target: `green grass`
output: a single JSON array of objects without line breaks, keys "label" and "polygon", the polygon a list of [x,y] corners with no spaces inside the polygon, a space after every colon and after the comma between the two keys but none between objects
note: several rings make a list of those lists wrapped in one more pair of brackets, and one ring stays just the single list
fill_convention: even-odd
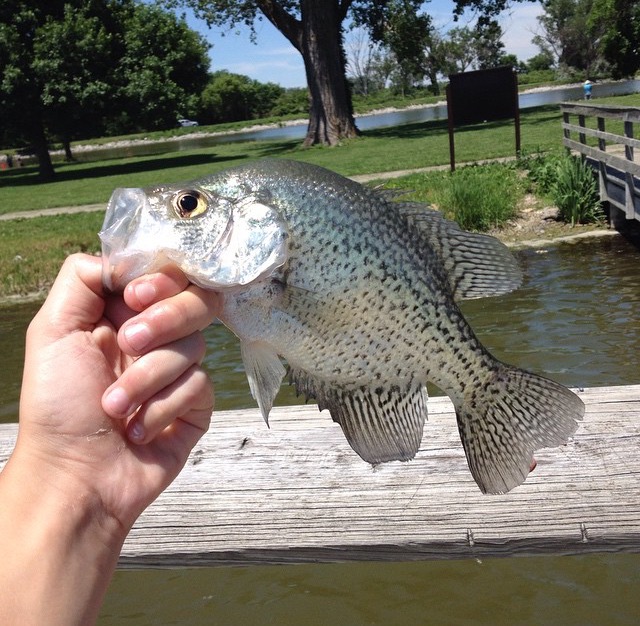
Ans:
[{"label": "green grass", "polygon": [[103,219],[102,213],[81,213],[78,214],[5,221],[0,228],[0,298],[12,295],[24,295],[48,289],[64,260],[69,254],[81,251],[91,253],[99,253],[100,245],[97,235]]},{"label": "green grass", "polygon": [[[449,160],[448,137],[446,121],[413,124],[368,131],[361,137],[334,148],[319,147],[304,150],[299,140],[221,144],[204,150],[58,165],[56,181],[44,184],[38,181],[36,168],[29,167],[0,171],[0,213],[63,206],[105,203],[116,186],[143,186],[194,179],[240,162],[266,157],[294,158],[324,166],[346,175],[366,174],[447,164]],[[24,294],[46,289],[51,283],[64,259],[69,253],[82,250],[94,253],[99,251],[98,233],[103,217],[102,212],[7,221],[0,224],[0,298],[11,294]],[[512,121],[479,125],[457,130],[455,135],[457,162],[514,155],[514,131]],[[523,153],[561,149],[560,113],[557,105],[524,111],[521,117]],[[440,182],[450,177],[447,172],[412,177],[397,182],[402,188],[415,190],[419,198],[445,207],[443,199],[437,195]],[[464,179],[461,174],[458,196],[467,195],[466,206],[478,204],[479,188],[484,196],[492,183]],[[640,105],[640,94],[594,101],[634,106]],[[452,215],[456,220],[466,220],[454,208]],[[489,216],[490,225],[497,221],[496,216]]]},{"label": "green grass", "polygon": [[386,188],[411,189],[406,198],[429,203],[444,213],[446,217],[455,221],[465,230],[484,232],[504,225],[507,221],[516,217],[518,204],[524,194],[524,185],[514,166],[498,163],[473,167],[466,167],[452,172],[430,172],[418,173],[390,181],[386,184]]},{"label": "green grass", "polygon": [[[368,131],[359,138],[348,141],[335,148],[319,147],[303,149],[299,140],[253,142],[222,144],[196,151],[174,152],[151,156],[57,165],[56,181],[48,183],[38,182],[36,167],[26,167],[0,172],[0,213],[52,207],[105,203],[114,188],[124,186],[141,186],[195,179],[240,162],[266,157],[292,158],[317,164],[347,175],[410,169],[449,163],[448,135],[446,121],[412,124]],[[468,127],[456,131],[456,157],[459,162],[513,155],[515,151],[513,122],[501,122]],[[557,145],[560,137],[560,118],[557,107],[546,107],[522,115],[522,140],[524,149],[545,149]]]},{"label": "green grass", "polygon": [[[250,142],[220,144],[206,149],[90,162],[67,163],[56,166],[57,176],[55,182],[39,183],[35,167],[17,168],[0,172],[0,214],[14,211],[87,204],[106,203],[114,188],[125,186],[143,186],[195,179],[240,162],[266,157],[292,158],[317,164],[347,175],[403,170],[449,163],[447,121],[417,123],[368,131],[359,138],[347,141],[335,148],[319,147],[303,149],[299,140]],[[513,155],[515,150],[513,121],[476,125],[455,130],[456,162],[471,162],[483,159]],[[559,107],[553,105],[524,111],[521,116],[522,151],[526,153],[557,148],[561,141]],[[602,99],[593,102],[613,102],[617,104],[640,105],[640,93],[630,96]]]}]

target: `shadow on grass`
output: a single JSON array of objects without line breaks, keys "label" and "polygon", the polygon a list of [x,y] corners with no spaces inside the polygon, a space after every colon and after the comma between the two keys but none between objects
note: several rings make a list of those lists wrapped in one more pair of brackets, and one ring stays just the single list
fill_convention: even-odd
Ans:
[{"label": "shadow on grass", "polygon": [[22,168],[18,173],[8,177],[0,176],[0,186],[9,186],[13,187],[46,184],[50,182],[59,182],[124,175],[174,168],[189,167],[220,162],[229,162],[246,158],[242,155],[220,157],[209,153],[202,153],[198,154],[178,155],[170,155],[154,158],[141,157],[123,162],[112,163],[108,161],[101,161],[89,166],[86,162],[80,162],[73,164],[67,164],[57,167],[54,181],[40,181],[38,174],[38,168],[34,166]]}]

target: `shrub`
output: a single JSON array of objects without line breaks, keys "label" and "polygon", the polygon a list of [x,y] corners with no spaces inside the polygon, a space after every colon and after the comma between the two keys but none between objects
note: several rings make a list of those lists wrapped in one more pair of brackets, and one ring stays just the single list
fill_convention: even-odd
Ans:
[{"label": "shrub", "polygon": [[567,156],[558,163],[556,169],[557,177],[551,188],[551,194],[555,203],[559,207],[559,218],[572,225],[579,223],[583,224],[596,222],[602,219],[603,213],[600,201],[598,188],[592,168],[580,158],[575,156]]},{"label": "shrub", "polygon": [[537,194],[545,196],[559,208],[559,219],[573,225],[579,223],[583,224],[597,222],[603,219],[603,213],[599,197],[598,186],[592,168],[579,157],[564,152],[560,152],[529,155],[521,158],[519,166],[527,171],[529,180],[533,182]]},{"label": "shrub", "polygon": [[500,227],[517,215],[517,206],[522,194],[522,188],[516,171],[511,167],[501,164],[465,167],[457,170],[449,176],[448,185],[442,185],[440,189],[434,189],[434,201],[448,218],[455,220],[464,230],[485,231]]}]

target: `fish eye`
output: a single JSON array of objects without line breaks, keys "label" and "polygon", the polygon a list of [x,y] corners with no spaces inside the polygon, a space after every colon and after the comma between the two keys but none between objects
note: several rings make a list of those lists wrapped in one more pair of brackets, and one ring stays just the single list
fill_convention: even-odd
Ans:
[{"label": "fish eye", "polygon": [[200,192],[193,190],[188,190],[177,193],[172,200],[173,207],[180,218],[192,218],[202,214],[207,210],[207,202],[205,197]]}]

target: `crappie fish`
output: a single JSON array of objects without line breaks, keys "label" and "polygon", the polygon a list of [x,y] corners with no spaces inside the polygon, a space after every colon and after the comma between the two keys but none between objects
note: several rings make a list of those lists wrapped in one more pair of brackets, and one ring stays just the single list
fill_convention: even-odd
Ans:
[{"label": "crappie fish", "polygon": [[364,460],[373,464],[413,458],[420,447],[427,410],[427,380],[448,394],[455,407],[459,430],[471,473],[483,492],[504,493],[526,480],[535,449],[563,444],[574,433],[585,410],[581,399],[561,385],[496,360],[479,342],[457,305],[461,299],[497,295],[518,288],[522,277],[514,258],[503,244],[489,236],[466,232],[423,204],[396,202],[390,194],[372,190],[321,167],[291,161],[267,160],[235,167],[184,185],[165,185],[144,189],[116,189],[110,199],[102,232],[105,285],[120,290],[129,280],[174,262],[195,284],[225,294],[221,321],[238,336],[250,389],[266,421],[286,372],[280,358],[287,360],[289,380],[300,394],[313,399],[339,423],[350,445]]}]

